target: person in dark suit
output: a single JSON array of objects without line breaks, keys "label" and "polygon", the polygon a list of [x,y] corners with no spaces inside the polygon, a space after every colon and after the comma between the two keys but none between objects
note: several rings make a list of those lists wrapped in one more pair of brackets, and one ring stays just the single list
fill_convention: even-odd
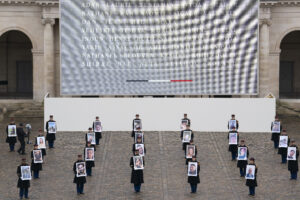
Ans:
[{"label": "person in dark suit", "polygon": [[254,179],[247,179],[246,182],[246,186],[250,187],[249,188],[249,196],[255,196],[255,187],[257,187],[257,175],[258,169],[255,163],[255,159],[252,157],[251,159],[250,157],[249,164],[250,165],[256,166],[255,167],[255,175]]},{"label": "person in dark suit", "polygon": [[192,176],[188,176],[188,183],[190,183],[191,189],[191,193],[196,193],[197,191],[197,184],[201,183],[200,182],[199,174],[200,170],[200,162],[197,162],[196,157],[197,156],[193,156],[191,162],[196,162],[198,163],[197,167],[197,171],[194,164],[194,167],[193,172],[195,173],[191,173],[192,168],[190,171],[190,174],[194,174],[195,175],[197,172],[197,176]]},{"label": "person in dark suit", "polygon": [[19,188],[19,193],[20,199],[23,199],[23,195],[27,200],[28,198],[28,190],[30,186],[30,180],[22,180],[21,177],[22,173],[21,175],[21,166],[30,166],[26,163],[26,159],[24,158],[22,158],[22,162],[21,163],[17,168],[18,181],[17,187]]},{"label": "person in dark suit", "polygon": [[279,119],[278,116],[275,116],[275,121],[271,123],[271,132],[272,130],[271,140],[272,140],[274,144],[274,148],[277,149],[279,144],[279,137],[281,133],[282,129],[282,127],[281,122],[280,124],[280,130],[279,134],[278,132],[273,132],[273,127],[275,123],[276,122],[280,122]]},{"label": "person in dark suit", "polygon": [[55,122],[53,119],[53,115],[50,115],[50,119],[46,122],[46,128],[47,132],[46,139],[48,142],[49,149],[55,148],[54,147],[54,142],[56,139],[56,134],[54,133],[49,133],[49,122]]},{"label": "person in dark suit", "polygon": [[233,126],[232,131],[229,131],[228,136],[228,140],[230,139],[229,137],[230,133],[237,133],[237,144],[230,144],[228,149],[231,153],[232,157],[232,161],[236,160],[237,155],[238,151],[239,135],[239,134]]},{"label": "person in dark suit", "polygon": [[[240,168],[240,176],[243,177],[245,176],[246,171],[246,167],[248,163],[248,161],[246,160],[242,160],[238,160],[237,165],[238,168]],[[245,141],[243,140],[241,140],[240,145],[237,147],[241,147],[245,148],[244,150],[242,149],[243,152],[241,152],[241,154],[243,153],[244,155],[243,154],[241,158],[242,159],[244,158],[242,157],[248,158],[249,156],[249,150],[247,146],[245,145]],[[246,150],[247,152],[247,153],[245,152]]]},{"label": "person in dark suit", "polygon": [[[238,130],[239,126],[239,124],[238,120],[235,119],[235,115],[236,114],[232,114],[231,117],[230,121],[228,123],[228,129],[231,130],[234,128],[236,129],[234,130]],[[235,120],[237,122],[235,124],[231,123]]]},{"label": "person in dark suit", "polygon": [[[186,125],[186,129],[181,131],[181,136],[180,134],[181,141],[183,139],[183,135],[184,131],[191,131],[191,136],[190,140],[193,140],[194,136],[194,134],[192,130],[191,130],[189,125]],[[191,141],[187,142],[183,142],[182,144],[182,148],[185,152],[186,154],[186,145]]]},{"label": "person in dark suit", "polygon": [[[287,147],[279,147],[278,150],[278,154],[282,155],[281,156],[281,161],[282,159],[281,163],[283,164],[287,163]],[[282,129],[281,136],[288,136],[287,133],[285,129],[283,131]],[[288,137],[288,146],[290,143],[290,138]]]},{"label": "person in dark suit", "polygon": [[24,124],[20,123],[18,128],[17,129],[17,133],[18,139],[20,143],[20,147],[17,152],[20,154],[24,155],[25,153],[25,139],[26,133],[24,132],[23,125]]},{"label": "person in dark suit", "polygon": [[84,191],[84,185],[86,182],[86,177],[84,176],[77,177],[77,174],[76,163],[84,162],[83,158],[82,160],[82,155],[78,155],[78,158],[76,162],[74,162],[73,168],[74,176],[75,174],[73,182],[74,183],[76,184],[77,193],[78,195],[83,194],[84,194],[83,189]]},{"label": "person in dark suit", "polygon": [[[31,165],[31,169],[33,172],[33,176],[34,174],[33,178],[35,179],[39,178],[39,171],[43,170],[42,169],[42,163],[34,163],[34,157],[38,156],[36,155],[35,156],[32,150],[31,154],[31,158],[32,160]],[[38,146],[36,143],[34,146],[34,150],[38,150]],[[39,157],[41,161],[42,158],[42,155],[40,154],[38,157]]]},{"label": "person in dark suit", "polygon": [[297,146],[295,142],[295,140],[291,140],[291,144],[290,147],[296,147],[296,160],[288,160],[288,170],[290,171],[291,177],[290,179],[292,180],[296,180],[297,179],[298,167],[298,163],[299,151]]},{"label": "person in dark suit", "polygon": [[93,129],[94,133],[95,131],[95,135],[96,145],[99,145],[99,142],[102,137],[102,128],[101,123],[99,119],[99,116],[96,116],[96,119],[94,123],[93,121],[93,127],[92,125]]},{"label": "person in dark suit", "polygon": [[[87,161],[86,162],[86,170],[87,176],[92,176],[92,168],[95,167],[95,164],[93,160],[89,160]],[[90,141],[89,143],[88,141],[85,149],[84,150],[84,155],[87,155],[87,158],[85,159],[90,159],[95,157],[95,155],[91,154],[94,152],[91,150],[87,150],[86,148],[95,148],[91,145]],[[95,153],[95,150],[94,151]]]},{"label": "person in dark suit", "polygon": [[8,131],[8,126],[10,125],[16,125],[14,120],[13,117],[10,121],[9,125],[8,125],[7,124],[6,131],[7,135],[6,142],[7,143],[9,144],[10,152],[13,152],[14,151],[15,143],[17,142],[17,138],[15,137],[11,137],[7,136],[9,135],[8,133],[9,129]]},{"label": "person in dark suit", "polygon": [[[134,189],[136,193],[140,192],[141,187],[142,186],[140,185],[144,183],[143,174],[143,170],[135,170],[134,167],[134,162],[133,157],[131,157],[130,162],[130,167],[132,168],[131,179],[131,183],[135,184],[134,185]],[[137,149],[135,152],[135,156],[138,156],[139,155],[139,151]],[[144,156],[143,158],[143,165],[145,165]]]}]

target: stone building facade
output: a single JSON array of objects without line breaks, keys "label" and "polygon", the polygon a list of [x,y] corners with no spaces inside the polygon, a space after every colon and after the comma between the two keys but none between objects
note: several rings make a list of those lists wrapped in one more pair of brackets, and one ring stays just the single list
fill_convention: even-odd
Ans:
[{"label": "stone building facade", "polygon": [[[45,94],[49,93],[50,96],[60,96],[60,83],[59,20],[59,1],[53,0],[0,0],[0,99],[32,99],[35,101],[43,101]],[[277,98],[291,98],[296,99],[300,98],[300,0],[275,0],[269,1],[265,0],[260,2],[260,38],[259,57],[260,61],[259,74],[259,95],[250,97],[264,97],[271,93]]]}]

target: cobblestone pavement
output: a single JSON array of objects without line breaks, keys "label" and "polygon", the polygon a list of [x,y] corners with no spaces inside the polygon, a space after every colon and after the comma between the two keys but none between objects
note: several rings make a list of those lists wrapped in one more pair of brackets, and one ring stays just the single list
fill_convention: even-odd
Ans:
[{"label": "cobblestone pavement", "polygon": [[[30,199],[40,199],[45,200],[50,199],[57,200],[62,199],[66,200],[77,199],[131,199],[135,200],[148,199],[165,199],[169,200],[194,199],[224,200],[231,199],[252,199],[248,195],[248,189],[245,185],[245,179],[240,177],[236,162],[231,161],[231,156],[228,150],[227,133],[213,133],[195,132],[195,143],[198,147],[198,160],[201,164],[200,178],[201,182],[198,186],[198,194],[191,194],[187,179],[187,174],[184,156],[178,132],[145,132],[145,138],[147,153],[145,159],[144,181],[140,194],[134,194],[133,186],[130,182],[131,169],[129,165],[133,140],[128,132],[105,132],[96,152],[96,166],[93,170],[93,176],[87,178],[87,184],[85,184],[85,194],[78,196],[75,190],[72,167],[77,155],[83,153],[84,143],[84,132],[58,132],[54,150],[47,149],[47,156],[38,180],[32,180],[29,192]],[[250,156],[255,157],[259,169],[258,176],[258,185],[255,199],[276,199],[280,200],[287,199],[300,199],[300,186],[299,181],[290,181],[287,166],[280,164],[280,157],[273,148],[269,133],[240,133],[240,139],[245,139],[250,151]],[[7,121],[0,123],[0,200],[13,200],[18,199],[17,180],[16,169],[21,157],[17,152],[8,152],[8,146],[5,142],[4,132]],[[300,144],[300,134],[297,133],[300,128],[300,120],[291,118],[283,119],[283,127],[288,129],[288,134]],[[37,135],[37,131],[42,125],[42,119],[16,119],[17,122],[29,120],[33,126],[33,135]],[[32,150],[32,145],[26,145],[26,159],[30,157],[28,152]],[[20,147],[18,142],[16,148]]]}]

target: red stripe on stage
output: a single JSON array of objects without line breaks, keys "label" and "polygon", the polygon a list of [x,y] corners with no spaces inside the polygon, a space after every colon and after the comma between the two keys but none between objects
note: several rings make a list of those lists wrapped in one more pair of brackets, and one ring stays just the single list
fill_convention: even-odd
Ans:
[{"label": "red stripe on stage", "polygon": [[192,80],[171,80],[171,82],[192,82]]}]

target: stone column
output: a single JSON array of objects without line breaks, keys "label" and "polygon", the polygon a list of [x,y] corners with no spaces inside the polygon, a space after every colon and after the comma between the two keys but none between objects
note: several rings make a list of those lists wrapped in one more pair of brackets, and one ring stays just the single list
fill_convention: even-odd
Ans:
[{"label": "stone column", "polygon": [[269,75],[269,79],[270,91],[278,100],[279,96],[279,86],[280,68],[280,50],[276,51],[274,51],[270,52],[269,66],[271,67],[271,68]]},{"label": "stone column", "polygon": [[44,52],[40,50],[34,49],[32,49],[33,63],[33,97],[34,101],[41,102],[43,101],[44,96],[46,92],[45,91],[44,70],[45,69],[41,66],[44,66]]},{"label": "stone column", "polygon": [[46,92],[48,92],[51,97],[55,96],[55,61],[54,42],[54,29],[53,27],[55,23],[55,19],[49,18],[45,18],[41,20],[44,25],[44,69],[45,86]]},{"label": "stone column", "polygon": [[260,57],[259,64],[259,97],[264,97],[270,93],[269,76],[268,76],[270,72],[269,67],[269,27],[271,23],[269,19],[263,19],[261,20],[260,21],[260,31],[259,50],[259,59]]}]

